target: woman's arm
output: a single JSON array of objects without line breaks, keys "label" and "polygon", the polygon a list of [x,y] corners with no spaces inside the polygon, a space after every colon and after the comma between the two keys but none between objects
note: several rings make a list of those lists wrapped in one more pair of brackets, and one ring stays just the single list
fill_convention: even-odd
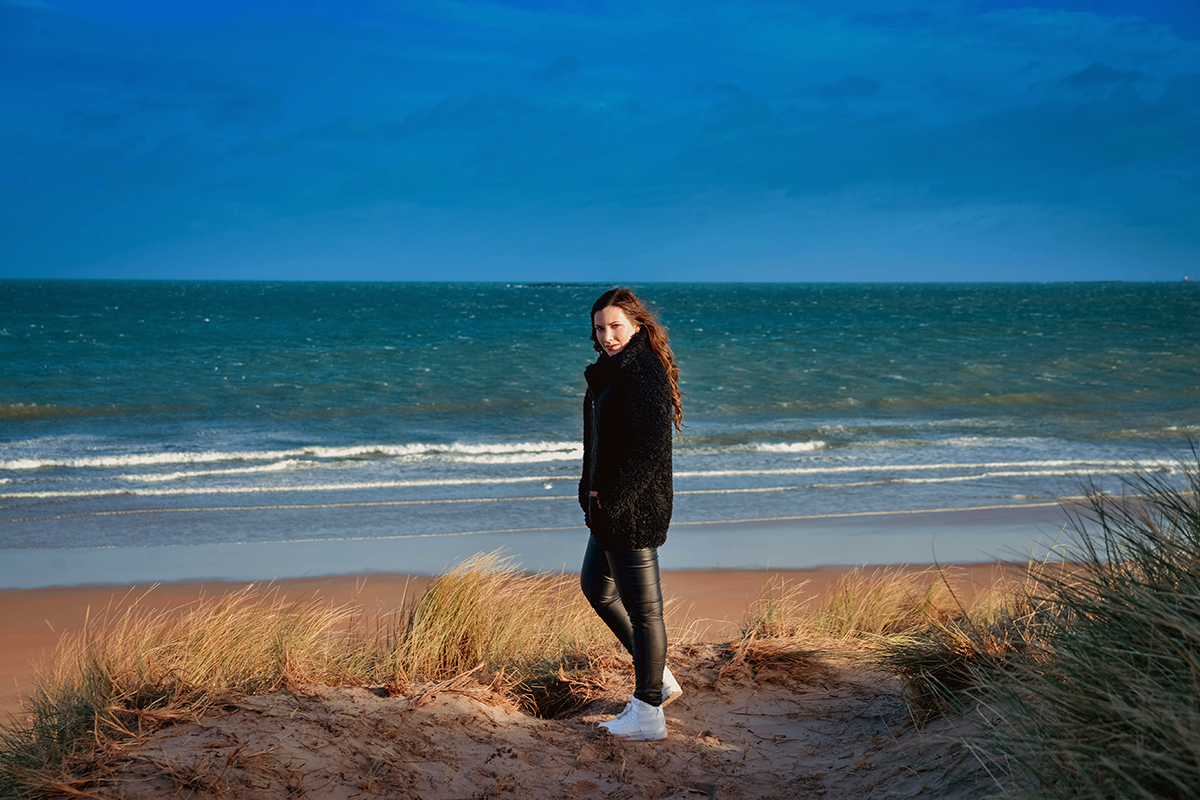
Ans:
[{"label": "woman's arm", "polygon": [[587,498],[588,490],[588,471],[591,455],[591,423],[592,411],[591,407],[592,399],[590,388],[585,394],[583,406],[583,448],[582,471],[578,489],[578,499],[581,507],[586,513],[588,502]]}]

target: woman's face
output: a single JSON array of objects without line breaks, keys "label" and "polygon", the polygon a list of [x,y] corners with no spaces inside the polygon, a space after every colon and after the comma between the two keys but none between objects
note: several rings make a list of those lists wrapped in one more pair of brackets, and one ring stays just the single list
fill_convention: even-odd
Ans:
[{"label": "woman's face", "polygon": [[632,323],[623,310],[615,306],[610,306],[595,312],[593,317],[595,338],[609,356],[615,355],[623,350],[633,336],[641,327]]}]

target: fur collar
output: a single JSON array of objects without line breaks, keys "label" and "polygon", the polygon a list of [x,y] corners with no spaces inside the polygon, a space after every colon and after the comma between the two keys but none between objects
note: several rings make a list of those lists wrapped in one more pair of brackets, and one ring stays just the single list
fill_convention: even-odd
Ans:
[{"label": "fur collar", "polygon": [[614,356],[610,356],[605,353],[600,353],[596,362],[588,366],[585,370],[585,374],[589,387],[596,391],[604,387],[617,373],[621,368],[640,359],[644,353],[651,352],[647,334],[644,328],[638,330],[623,349]]}]

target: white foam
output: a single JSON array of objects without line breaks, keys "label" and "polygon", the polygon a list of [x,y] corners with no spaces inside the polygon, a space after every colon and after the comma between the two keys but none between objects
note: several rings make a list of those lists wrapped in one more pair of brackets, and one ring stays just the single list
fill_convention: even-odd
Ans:
[{"label": "white foam", "polygon": [[788,453],[811,452],[827,448],[827,442],[817,440],[816,441],[789,443],[761,443],[753,445],[753,450],[761,452],[774,453]]},{"label": "white foam", "polygon": [[994,471],[970,475],[937,477],[933,478],[886,478],[882,480],[836,483],[812,484],[806,488],[844,488],[903,484],[908,485],[950,483],[1002,478],[1023,477],[1071,477],[1079,474],[1078,470],[1065,470]]},{"label": "white foam", "polygon": [[436,456],[440,454],[526,454],[565,453],[577,458],[582,452],[578,443],[537,441],[516,443],[452,444],[417,443],[404,445],[365,445],[341,447],[318,446],[285,450],[243,451],[169,452],[111,455],[77,458],[29,458],[0,461],[0,469],[14,471],[50,468],[126,468],[142,466],[164,466],[178,464],[201,464],[231,461],[274,461],[302,458],[341,459],[361,457],[391,457]]},{"label": "white foam", "polygon": [[554,461],[576,461],[581,459],[583,451],[581,446],[575,451],[557,451],[534,453],[478,454],[456,454],[451,456],[449,460],[461,463],[498,464],[536,463]]},{"label": "white foam", "polygon": [[443,447],[434,449],[446,449],[450,452],[472,454],[510,453],[532,453],[570,451],[582,453],[582,447],[577,442],[548,442],[542,441],[511,444],[483,444],[471,445],[456,443],[447,448]]},{"label": "white foam", "polygon": [[247,451],[243,452],[157,453],[113,455],[70,459],[19,459],[0,462],[0,469],[11,470],[31,470],[47,468],[121,468],[195,463],[199,464],[226,461],[270,460],[304,455],[306,451],[285,451],[263,452]]},{"label": "white foam", "polygon": [[848,466],[820,466],[789,468],[749,470],[730,469],[726,470],[688,471],[675,471],[675,478],[696,478],[746,476],[841,474],[873,472],[956,470],[1037,469],[1067,469],[1074,472],[1081,472],[1096,468],[1126,471],[1151,467],[1167,469],[1178,465],[1170,460],[1139,461],[1135,463],[1124,460],[1081,459],[1073,460],[955,463],[951,462],[927,464],[868,464]]},{"label": "white foam", "polygon": [[27,499],[74,498],[116,496],[171,496],[232,495],[365,490],[400,488],[496,485],[536,482],[550,483],[563,480],[561,476],[527,476],[507,478],[441,479],[384,481],[349,483],[251,487],[198,487],[167,489],[116,489],[28,492],[0,493],[0,499]]},{"label": "white foam", "polygon": [[[815,487],[864,485],[894,483],[939,483],[1007,477],[1065,476],[1097,472],[1123,473],[1152,466],[1169,472],[1178,465],[1168,460],[1132,463],[1122,460],[1079,460],[1001,462],[831,466],[752,470],[697,470],[675,472],[677,479],[733,477],[824,475],[883,473],[890,477],[855,484],[816,484]],[[484,477],[404,480],[275,486],[197,487],[164,489],[138,488],[20,492],[0,492],[0,499],[33,499],[117,496],[162,496],[258,494],[312,492],[337,492],[400,488],[502,485],[538,482],[563,482],[562,474],[551,476]],[[967,475],[946,475],[926,478],[908,477],[891,477],[897,472],[971,472]]]},{"label": "white foam", "polygon": [[202,477],[265,473],[283,471],[309,466],[315,466],[314,462],[292,459],[261,466],[220,470],[180,471],[169,473],[126,474],[115,476],[119,479],[132,482],[164,482]]}]

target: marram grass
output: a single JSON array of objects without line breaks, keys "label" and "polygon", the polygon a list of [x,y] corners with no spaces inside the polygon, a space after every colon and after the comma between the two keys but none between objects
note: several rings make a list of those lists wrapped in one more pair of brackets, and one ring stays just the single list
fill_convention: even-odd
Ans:
[{"label": "marram grass", "polygon": [[127,609],[94,615],[79,634],[65,636],[35,675],[35,689],[23,716],[0,730],[0,797],[63,796],[97,781],[95,754],[167,722],[194,716],[229,694],[256,695],[305,684],[401,686],[413,681],[439,681],[473,670],[478,678],[495,682],[532,710],[562,668],[586,662],[592,652],[612,639],[567,577],[522,574],[496,554],[478,556],[433,581],[418,605],[367,625],[356,609],[314,600],[290,601],[277,591],[253,586],[227,596],[205,597],[174,611],[149,610],[135,601]]},{"label": "marram grass", "polygon": [[1089,486],[1086,505],[1074,515],[1073,569],[1041,576],[1041,594],[1051,597],[1026,648],[1005,670],[980,673],[980,685],[996,711],[989,737],[980,742],[981,751],[996,753],[996,765],[1014,765],[1012,796],[1032,798],[1200,798],[1200,464],[1193,460],[1172,473],[1151,472],[1127,481],[1125,495],[1116,497]]},{"label": "marram grass", "polygon": [[558,663],[581,654],[611,636],[576,588],[577,579],[523,574],[505,560],[493,554],[478,557],[435,579],[408,621],[392,652],[398,670],[415,680],[431,680],[455,675],[483,663],[494,669],[505,668],[523,673],[540,664]]},{"label": "marram grass", "polygon": [[983,732],[971,741],[972,750],[988,765],[1003,796],[1033,800],[1072,798],[1103,800],[1200,798],[1200,459],[1194,458],[1171,472],[1156,470],[1127,479],[1124,494],[1115,497],[1088,484],[1083,505],[1068,506],[1070,540],[1063,565],[1032,564],[1023,583],[1007,587],[1000,602],[993,598],[958,619],[931,622],[927,628],[881,640],[876,663],[906,681],[915,709],[923,714],[957,711],[983,721]]},{"label": "marram grass", "polygon": [[867,571],[861,568],[853,570],[843,576],[815,612],[811,625],[822,634],[834,638],[842,638],[875,634],[880,635],[901,634],[925,628],[930,620],[946,620],[962,614],[945,575],[939,568],[912,572],[899,567]]},{"label": "marram grass", "polygon": [[992,673],[1008,670],[1020,658],[1036,658],[1045,651],[1041,644],[1047,617],[1057,606],[1041,589],[1046,575],[1067,575],[1058,563],[1037,562],[1028,564],[1024,580],[1002,577],[965,607],[957,605],[957,613],[940,613],[927,619],[924,626],[911,626],[905,631],[875,638],[871,661],[881,669],[900,678],[907,687],[909,704],[916,719],[923,720],[948,712],[965,710]]},{"label": "marram grass", "polygon": [[0,796],[33,796],[70,793],[79,771],[88,772],[91,751],[204,707],[219,692],[262,693],[290,683],[327,680],[339,671],[335,666],[341,655],[333,633],[347,618],[346,610],[313,603],[288,603],[277,593],[261,594],[252,587],[224,597],[205,597],[171,614],[148,610],[135,601],[125,610],[92,616],[79,634],[64,636],[55,652],[39,667],[24,724],[16,723],[0,732]]}]

